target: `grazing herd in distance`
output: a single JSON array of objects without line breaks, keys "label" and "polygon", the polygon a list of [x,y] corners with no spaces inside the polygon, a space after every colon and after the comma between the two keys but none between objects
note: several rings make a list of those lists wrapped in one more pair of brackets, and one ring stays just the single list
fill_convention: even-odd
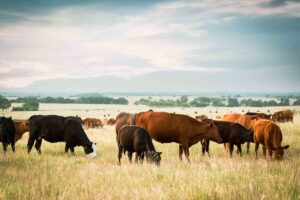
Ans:
[{"label": "grazing herd in distance", "polygon": [[29,132],[27,147],[29,154],[33,146],[40,155],[41,153],[41,145],[43,140],[53,143],[60,142],[65,142],[65,153],[70,150],[73,155],[75,146],[82,146],[87,157],[96,157],[96,143],[89,140],[87,135],[84,130],[90,128],[102,128],[104,124],[111,125],[115,125],[116,135],[116,139],[118,147],[118,160],[121,165],[122,154],[127,153],[130,162],[132,160],[132,156],[135,152],[135,162],[143,162],[144,158],[151,163],[160,164],[162,152],[157,152],[153,144],[152,139],[161,143],[178,143],[179,147],[179,159],[182,160],[183,153],[189,163],[190,161],[190,155],[189,148],[195,144],[200,143],[202,147],[202,153],[210,155],[209,150],[209,145],[211,141],[224,145],[224,149],[228,152],[230,157],[232,157],[234,146],[238,147],[236,152],[242,156],[242,150],[241,145],[247,142],[247,153],[249,153],[250,143],[255,143],[255,155],[257,159],[258,146],[262,144],[263,154],[266,158],[267,151],[270,158],[275,154],[275,159],[283,159],[284,151],[289,145],[282,146],[283,134],[276,122],[293,122],[293,112],[289,110],[278,111],[271,115],[249,112],[245,114],[232,113],[226,114],[220,119],[216,120],[210,119],[204,115],[200,115],[193,118],[187,115],[163,112],[155,112],[149,109],[149,111],[137,113],[128,113],[122,112],[115,118],[111,118],[104,121],[94,118],[89,118],[83,119],[71,116],[65,117],[54,115],[33,115],[27,120],[14,120],[10,117],[0,117],[0,142],[2,142],[4,154],[7,150],[8,145],[11,145],[12,151],[15,152],[15,143],[22,138],[24,133]]}]

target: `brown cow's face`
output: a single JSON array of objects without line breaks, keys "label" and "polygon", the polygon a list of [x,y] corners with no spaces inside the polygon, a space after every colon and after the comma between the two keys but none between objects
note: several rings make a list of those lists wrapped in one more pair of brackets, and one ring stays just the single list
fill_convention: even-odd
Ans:
[{"label": "brown cow's face", "polygon": [[275,150],[275,158],[276,160],[280,160],[283,159],[284,151],[284,150],[289,148],[289,145],[285,145],[287,146],[281,147]]}]

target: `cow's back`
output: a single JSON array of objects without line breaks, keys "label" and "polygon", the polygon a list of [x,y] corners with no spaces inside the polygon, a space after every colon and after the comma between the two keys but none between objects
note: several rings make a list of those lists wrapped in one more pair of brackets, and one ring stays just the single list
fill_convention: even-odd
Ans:
[{"label": "cow's back", "polygon": [[226,114],[223,116],[223,120],[226,121],[230,122],[234,122],[238,123],[238,121],[240,117],[241,116],[243,115],[236,113],[229,113],[231,114]]},{"label": "cow's back", "polygon": [[122,126],[127,125],[135,125],[135,114],[127,113],[123,112],[119,114],[116,118],[115,124],[116,132],[117,134],[118,132]]}]

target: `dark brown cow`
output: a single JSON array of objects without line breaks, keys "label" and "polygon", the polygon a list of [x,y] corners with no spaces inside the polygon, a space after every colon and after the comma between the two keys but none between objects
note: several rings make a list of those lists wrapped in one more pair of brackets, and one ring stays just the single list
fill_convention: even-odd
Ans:
[{"label": "dark brown cow", "polygon": [[289,121],[293,122],[293,115],[292,111],[288,109],[288,110],[279,111],[274,113],[272,116],[272,121],[277,122],[289,122]]},{"label": "dark brown cow", "polygon": [[103,124],[100,119],[92,118],[87,118],[83,120],[82,123],[84,126],[84,127],[88,129],[89,128],[99,128],[99,127],[103,128],[104,125]]},{"label": "dark brown cow", "polygon": [[266,158],[266,150],[268,150],[269,155],[272,160],[272,155],[274,150],[275,152],[275,159],[281,159],[283,158],[284,150],[285,149],[289,148],[289,145],[283,146],[281,146],[282,138],[282,133],[280,127],[271,121],[269,120],[264,120],[260,119],[256,121],[254,128],[254,135],[255,149],[256,159],[257,157],[257,151],[259,147],[259,143],[263,145],[263,153]]},{"label": "dark brown cow", "polygon": [[179,159],[182,160],[182,156],[183,152],[184,152],[187,159],[190,163],[189,156],[189,147],[195,144],[204,139],[212,140],[212,141],[220,143],[222,139],[218,133],[218,128],[212,123],[207,124],[200,122],[193,118],[185,115],[176,114],[172,114],[164,112],[147,112],[142,112],[136,115],[135,121],[136,125],[147,129],[151,137],[155,140],[161,143],[169,143],[174,142],[179,143]]},{"label": "dark brown cow", "polygon": [[20,139],[21,139],[24,133],[29,132],[29,121],[27,120],[13,120],[13,121],[15,128],[16,131],[15,136],[15,142],[16,142]]},{"label": "dark brown cow", "polygon": [[111,118],[107,121],[107,125],[111,125],[111,126],[115,124],[116,123],[116,119],[112,118]]},{"label": "dark brown cow", "polygon": [[[245,128],[249,130],[252,129],[254,130],[255,120],[253,120],[254,115],[244,115],[236,113],[231,113],[233,114],[226,114],[223,116],[223,120],[226,121],[238,123],[245,127]],[[254,116],[258,117],[256,118],[263,119],[264,117],[264,115],[259,114]],[[250,142],[247,142],[247,154],[249,154],[250,144]]]}]

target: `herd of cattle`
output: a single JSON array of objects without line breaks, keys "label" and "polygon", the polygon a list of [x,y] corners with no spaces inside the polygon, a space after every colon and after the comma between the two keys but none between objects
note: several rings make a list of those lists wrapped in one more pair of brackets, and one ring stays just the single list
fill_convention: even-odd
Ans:
[{"label": "herd of cattle", "polygon": [[[163,112],[155,112],[151,110],[134,114],[121,112],[117,117],[105,121],[106,125],[115,125],[119,164],[123,153],[127,153],[129,159],[131,162],[133,153],[135,153],[135,162],[143,161],[145,157],[148,162],[159,164],[161,160],[161,156],[162,152],[157,152],[152,142],[152,139],[161,143],[170,143],[174,142],[179,144],[179,158],[181,161],[183,152],[189,162],[189,148],[196,143],[200,142],[202,146],[202,151],[203,155],[207,152],[209,156],[209,145],[210,141],[224,144],[225,150],[229,152],[231,158],[235,144],[237,147],[237,152],[242,157],[242,151],[241,144],[247,143],[247,153],[249,153],[250,143],[255,143],[255,149],[256,159],[259,145],[263,146],[263,153],[265,157],[267,150],[271,159],[274,151],[275,153],[275,159],[282,159],[284,152],[290,145],[282,146],[282,133],[280,128],[275,122],[285,122],[289,121],[293,122],[293,114],[291,110],[285,110],[277,112],[272,115],[268,115],[263,113],[251,113],[241,114],[235,113],[225,114],[221,120],[213,120],[204,115],[198,116],[194,118],[186,115]],[[89,140],[83,128],[94,128],[103,127],[103,123],[100,119],[88,118],[83,120],[77,116],[64,117],[55,115],[33,115],[27,120],[12,120],[12,118],[0,117],[0,141],[2,142],[4,153],[7,151],[7,146],[11,145],[13,153],[15,150],[15,143],[22,137],[25,132],[29,132],[27,147],[29,154],[34,144],[38,153],[41,154],[41,149],[42,139],[51,143],[61,142],[65,142],[65,153],[69,150],[74,154],[74,147],[78,146],[82,146],[88,157],[96,157],[96,143]]]}]

